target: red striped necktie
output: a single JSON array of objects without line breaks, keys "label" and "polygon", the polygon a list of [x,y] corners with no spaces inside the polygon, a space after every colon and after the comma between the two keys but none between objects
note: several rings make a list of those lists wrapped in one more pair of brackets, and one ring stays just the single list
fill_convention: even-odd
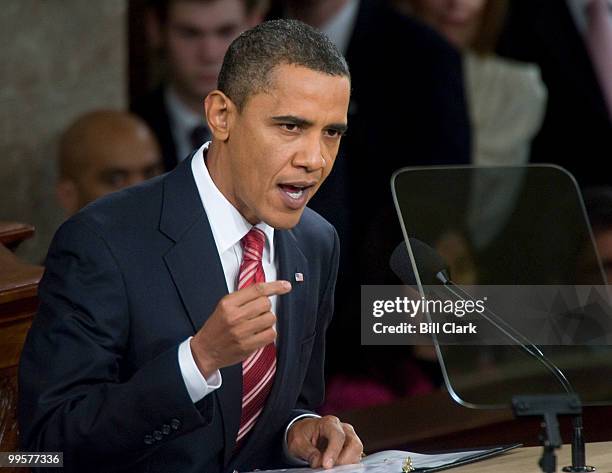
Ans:
[{"label": "red striped necktie", "polygon": [[[243,361],[242,366],[243,386],[241,420],[236,443],[236,448],[240,447],[245,437],[255,424],[262,411],[273,383],[276,369],[276,351],[274,342],[264,347],[260,348]],[[265,240],[265,235],[259,228],[253,227],[242,239],[241,243],[243,250],[243,259],[240,267],[238,279],[238,291],[253,284],[266,281],[262,263],[262,257]]]}]

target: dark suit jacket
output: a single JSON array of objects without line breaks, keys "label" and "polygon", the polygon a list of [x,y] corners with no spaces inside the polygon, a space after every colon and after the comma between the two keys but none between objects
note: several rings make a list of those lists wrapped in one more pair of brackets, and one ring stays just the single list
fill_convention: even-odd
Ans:
[{"label": "dark suit jacket", "polygon": [[[188,159],[168,174],[97,201],[64,224],[56,234],[47,259],[47,268],[39,290],[41,306],[26,341],[20,364],[20,393],[19,416],[23,449],[30,451],[63,451],[68,471],[214,472],[263,468],[282,464],[282,438],[287,422],[306,409],[312,409],[323,401],[324,334],[331,317],[339,248],[334,228],[307,208],[295,229],[275,232],[275,243],[279,264],[279,277],[293,282],[292,292],[279,298],[278,321],[278,369],[272,390],[263,413],[241,450],[234,456],[234,442],[239,425],[242,381],[240,364],[222,369],[223,386],[194,405],[189,398],[178,364],[177,346],[201,327],[221,297],[227,293],[223,270],[208,221],[199,197]],[[295,282],[296,271],[304,274],[304,282]]]},{"label": "dark suit jacket", "polygon": [[582,38],[574,23],[565,0],[513,0],[504,33],[500,39],[499,53],[520,60],[535,62],[540,66],[543,79],[548,89],[548,103],[543,125],[533,144],[532,151],[532,161],[559,164],[574,174],[582,188],[594,185],[612,185],[611,173],[604,172],[603,164],[612,156],[612,125],[598,81]]},{"label": "dark suit jacket", "polygon": [[131,106],[131,111],[142,118],[149,126],[157,138],[161,147],[164,170],[169,171],[175,168],[178,162],[176,145],[172,133],[170,119],[166,106],[164,96],[164,88],[160,86],[156,89],[140,98]]}]

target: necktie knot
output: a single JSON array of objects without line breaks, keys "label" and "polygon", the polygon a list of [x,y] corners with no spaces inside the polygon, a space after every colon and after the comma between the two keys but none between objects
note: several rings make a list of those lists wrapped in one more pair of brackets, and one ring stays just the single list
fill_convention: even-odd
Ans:
[{"label": "necktie knot", "polygon": [[586,43],[597,78],[611,118],[612,118],[612,21],[609,9],[609,0],[591,0],[586,9],[588,26],[586,37]]},{"label": "necktie knot", "polygon": [[591,0],[587,2],[585,9],[587,14],[587,19],[589,23],[589,27],[600,15],[607,15],[609,12],[609,0]]},{"label": "necktie knot", "polygon": [[265,242],[265,235],[262,230],[256,227],[252,227],[250,231],[241,239],[241,243],[243,250],[243,259],[246,261],[262,261],[263,250]]}]

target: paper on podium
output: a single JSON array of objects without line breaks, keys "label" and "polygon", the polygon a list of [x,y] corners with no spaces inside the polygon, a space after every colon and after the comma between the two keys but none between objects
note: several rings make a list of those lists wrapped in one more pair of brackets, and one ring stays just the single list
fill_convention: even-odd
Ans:
[{"label": "paper on podium", "polygon": [[473,462],[493,456],[521,446],[521,444],[512,444],[477,450],[470,450],[458,452],[437,454],[421,454],[407,451],[391,450],[379,452],[365,457],[360,464],[338,466],[327,470],[321,469],[313,469],[306,467],[275,470],[257,470],[257,473],[303,473],[307,472],[348,473],[402,473],[406,460],[410,457],[415,472],[433,472]]}]

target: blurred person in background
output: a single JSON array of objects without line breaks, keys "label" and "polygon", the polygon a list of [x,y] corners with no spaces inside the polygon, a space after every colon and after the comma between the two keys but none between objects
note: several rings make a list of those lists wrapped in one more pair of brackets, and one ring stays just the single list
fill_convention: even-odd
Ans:
[{"label": "blurred person in background", "polygon": [[59,175],[56,190],[59,203],[70,216],[92,201],[107,194],[138,183],[157,175],[162,171],[160,150],[155,137],[143,121],[134,115],[122,111],[106,110],[100,110],[87,113],[79,117],[65,130],[60,139],[58,158]]},{"label": "blurred person in background", "polygon": [[531,161],[557,164],[569,170],[576,178],[581,188],[603,185],[612,185],[612,175],[604,170],[604,164],[612,154],[612,0],[511,0],[508,17],[497,52],[505,56],[538,64],[548,91],[548,101],[543,126],[534,141]]},{"label": "blurred person in background", "polygon": [[243,31],[260,22],[265,2],[261,0],[150,0],[147,21],[148,35],[152,46],[161,52],[167,67],[167,78],[158,88],[137,100],[132,110],[144,119],[155,133],[162,147],[163,163],[166,170],[170,170],[212,136],[203,118],[203,100],[217,85],[217,79],[225,52],[232,41]]},{"label": "blurred person in background", "polygon": [[546,89],[540,76],[538,65],[523,63],[502,58],[494,52],[507,9],[507,0],[403,0],[403,4],[416,16],[435,29],[463,53],[466,93],[473,134],[473,148],[472,163],[479,165],[510,165],[525,164],[529,159],[531,142],[541,127],[546,103]]},{"label": "blurred person in background", "polygon": [[336,227],[341,241],[340,276],[337,283],[335,317],[330,327],[327,399],[323,412],[337,412],[341,409],[358,408],[390,401],[398,396],[424,393],[431,390],[431,383],[415,364],[410,351],[402,347],[360,346],[360,292],[362,284],[393,284],[399,282],[388,266],[389,257],[402,236],[392,197],[390,181],[393,171],[405,166],[468,163],[470,158],[470,128],[465,101],[461,58],[458,52],[431,28],[402,14],[385,0],[289,0],[273,2],[269,17],[287,17],[301,20],[323,31],[345,55],[351,71],[352,91],[349,113],[349,129],[343,140],[338,160],[326,186],[308,204]]}]

